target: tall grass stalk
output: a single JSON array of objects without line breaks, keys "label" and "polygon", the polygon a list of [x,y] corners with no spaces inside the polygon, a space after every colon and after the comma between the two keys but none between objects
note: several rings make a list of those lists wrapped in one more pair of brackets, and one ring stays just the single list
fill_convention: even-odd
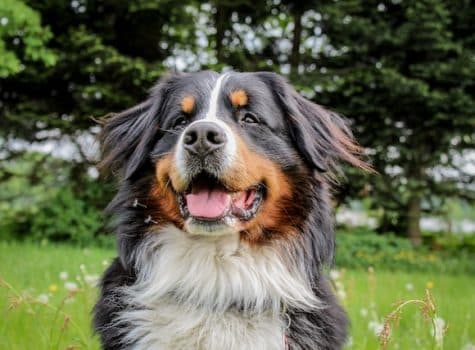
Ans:
[{"label": "tall grass stalk", "polygon": [[421,299],[413,299],[399,302],[394,305],[395,309],[388,314],[384,319],[383,328],[379,336],[380,344],[380,348],[383,350],[387,350],[391,337],[391,330],[399,325],[399,322],[402,316],[404,309],[411,305],[417,305],[425,321],[430,321],[432,328],[432,348],[436,350],[443,350],[443,340],[448,328],[441,324],[438,320],[443,320],[438,317],[436,305],[433,297],[428,288],[425,291],[425,297]]}]

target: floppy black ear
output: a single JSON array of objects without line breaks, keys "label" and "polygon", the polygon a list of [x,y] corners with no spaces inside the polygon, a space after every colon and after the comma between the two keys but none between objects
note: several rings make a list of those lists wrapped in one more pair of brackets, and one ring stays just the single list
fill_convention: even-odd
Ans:
[{"label": "floppy black ear", "polygon": [[122,179],[129,179],[147,160],[157,134],[158,123],[157,118],[166,90],[167,84],[171,81],[172,77],[168,77],[160,82],[152,91],[148,99],[138,105],[117,114],[113,114],[103,122],[103,128],[100,136],[102,159],[99,165],[100,168],[117,176]]},{"label": "floppy black ear", "polygon": [[274,73],[263,72],[259,75],[263,81],[270,86],[280,106],[286,115],[291,138],[305,162],[312,168],[320,172],[337,172],[339,162],[343,161],[355,166],[369,170],[370,166],[360,159],[363,150],[355,141],[351,132],[343,118],[336,114],[304,98],[282,77]]}]

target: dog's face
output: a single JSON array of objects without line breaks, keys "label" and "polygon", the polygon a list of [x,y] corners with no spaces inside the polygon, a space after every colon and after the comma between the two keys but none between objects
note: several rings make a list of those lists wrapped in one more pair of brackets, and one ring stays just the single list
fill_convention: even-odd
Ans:
[{"label": "dog's face", "polygon": [[139,183],[139,179],[147,178],[147,207],[156,225],[172,223],[193,236],[214,236],[237,234],[243,239],[253,243],[264,242],[276,236],[297,234],[312,209],[317,186],[325,187],[327,178],[324,174],[333,172],[338,158],[357,166],[365,166],[356,156],[360,150],[353,142],[350,134],[343,121],[337,116],[306,100],[295,92],[280,76],[270,73],[226,73],[203,72],[166,78],[154,88],[148,100],[141,104],[112,118],[105,126],[103,139],[104,165],[119,174],[126,182]]},{"label": "dog's face", "polygon": [[270,88],[254,74],[204,74],[186,76],[178,81],[176,91],[166,104],[159,120],[160,127],[165,133],[156,144],[152,154],[168,154],[164,157],[156,157],[156,168],[157,186],[155,194],[160,196],[165,192],[173,192],[184,229],[191,234],[218,235],[244,231],[254,233],[256,227],[270,227],[276,219],[289,204],[291,198],[290,181],[284,173],[284,169],[296,168],[299,164],[298,154],[292,144],[283,112],[276,102]]}]

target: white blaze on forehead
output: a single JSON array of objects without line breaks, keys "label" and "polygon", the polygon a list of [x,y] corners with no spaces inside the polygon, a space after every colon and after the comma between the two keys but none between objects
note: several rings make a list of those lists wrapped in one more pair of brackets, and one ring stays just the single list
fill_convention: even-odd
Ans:
[{"label": "white blaze on forehead", "polygon": [[186,152],[184,149],[183,137],[186,132],[191,126],[204,121],[211,122],[218,124],[225,132],[227,141],[224,147],[222,164],[221,165],[222,171],[231,166],[235,159],[237,148],[236,140],[232,131],[228,124],[218,118],[218,106],[222,88],[228,77],[228,73],[225,73],[219,76],[214,87],[212,88],[207,112],[202,119],[197,120],[190,124],[182,133],[178,141],[176,154],[175,157],[179,173],[182,179],[187,179],[188,175],[186,157]]},{"label": "white blaze on forehead", "polygon": [[227,78],[228,77],[227,73],[225,73],[218,78],[215,86],[211,92],[210,100],[208,110],[205,116],[205,119],[217,119],[217,115],[218,103],[220,94],[223,84]]}]

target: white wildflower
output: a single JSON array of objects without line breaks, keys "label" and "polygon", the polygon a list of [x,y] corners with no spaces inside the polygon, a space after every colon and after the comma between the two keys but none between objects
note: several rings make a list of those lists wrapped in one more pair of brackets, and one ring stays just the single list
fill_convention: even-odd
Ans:
[{"label": "white wildflower", "polygon": [[410,291],[414,290],[414,285],[411,283],[407,283],[405,286],[406,290]]},{"label": "white wildflower", "polygon": [[353,347],[354,343],[353,338],[354,337],[350,336],[347,341],[346,346],[346,348],[350,348]]},{"label": "white wildflower", "polygon": [[5,26],[9,23],[9,19],[6,17],[2,17],[0,20],[0,24],[3,26]]},{"label": "white wildflower", "polygon": [[[443,340],[446,326],[446,324],[445,320],[440,317],[435,317],[434,322],[434,329],[432,329],[432,335],[435,339],[436,343],[439,348],[442,348],[443,344]],[[435,330],[435,335],[434,333]]]},{"label": "white wildflower", "polygon": [[103,266],[105,267],[109,265],[109,261],[107,260],[103,260],[102,263]]},{"label": "white wildflower", "polygon": [[97,283],[99,279],[99,276],[97,275],[85,275],[84,278],[85,282],[90,285],[93,286],[95,286]]},{"label": "white wildflower", "polygon": [[74,282],[65,282],[64,287],[66,289],[69,291],[77,291],[79,290],[78,285]]},{"label": "white wildflower", "polygon": [[70,297],[71,298],[66,298],[64,302],[66,304],[71,304],[75,302],[76,298]]},{"label": "white wildflower", "polygon": [[382,323],[375,321],[370,321],[368,324],[368,329],[373,332],[374,335],[378,337],[383,330],[384,329],[384,325]]},{"label": "white wildflower", "polygon": [[49,300],[49,298],[47,294],[41,294],[35,299],[39,302],[43,304],[47,304]]},{"label": "white wildflower", "polygon": [[59,273],[59,278],[62,280],[67,280],[69,275],[68,276],[68,272],[64,271],[63,271]]},{"label": "white wildflower", "polygon": [[342,300],[346,299],[346,293],[343,289],[339,289],[338,291],[337,289],[337,294],[341,301]]},{"label": "white wildflower", "polygon": [[361,308],[360,311],[360,315],[365,318],[368,316],[368,309],[364,308]]},{"label": "white wildflower", "polygon": [[332,269],[331,271],[330,269],[329,275],[332,280],[334,280],[334,281],[339,279],[340,277],[340,272],[338,270]]}]

